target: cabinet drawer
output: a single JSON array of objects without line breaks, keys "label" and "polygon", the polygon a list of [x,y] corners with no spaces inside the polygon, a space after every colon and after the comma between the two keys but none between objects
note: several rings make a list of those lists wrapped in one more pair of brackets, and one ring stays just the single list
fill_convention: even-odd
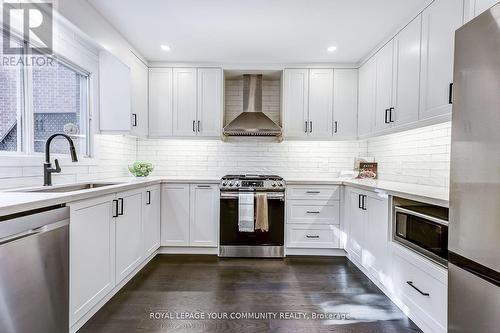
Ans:
[{"label": "cabinet drawer", "polygon": [[302,199],[335,200],[339,201],[340,193],[340,187],[336,185],[315,185],[311,186],[305,185],[297,185],[293,186],[287,186],[287,199]]},{"label": "cabinet drawer", "polygon": [[314,225],[295,224],[287,226],[287,247],[306,248],[339,248],[339,236],[340,232],[338,227],[331,225]]},{"label": "cabinet drawer", "polygon": [[433,322],[433,326],[442,328],[442,332],[446,331],[447,313],[447,287],[444,283],[428,273],[421,268],[409,262],[398,253],[395,253],[393,257],[393,266],[395,295],[409,307],[411,311],[420,312],[420,318],[427,318],[427,322]]},{"label": "cabinet drawer", "polygon": [[318,224],[339,224],[339,218],[340,210],[338,201],[304,200],[287,200],[287,223]]}]

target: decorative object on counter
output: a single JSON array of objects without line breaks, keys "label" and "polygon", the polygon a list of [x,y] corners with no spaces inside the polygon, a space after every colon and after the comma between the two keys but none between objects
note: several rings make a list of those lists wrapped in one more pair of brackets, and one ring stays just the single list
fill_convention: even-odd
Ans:
[{"label": "decorative object on counter", "polygon": [[354,170],[356,171],[360,171],[360,163],[365,162],[375,162],[375,158],[373,157],[358,157],[354,158]]},{"label": "decorative object on counter", "polygon": [[147,177],[154,169],[153,165],[149,162],[138,161],[128,166],[128,168],[129,172],[136,177]]},{"label": "decorative object on counter", "polygon": [[376,179],[377,177],[377,169],[378,163],[374,162],[360,162],[359,171],[359,173],[357,177],[359,179]]}]

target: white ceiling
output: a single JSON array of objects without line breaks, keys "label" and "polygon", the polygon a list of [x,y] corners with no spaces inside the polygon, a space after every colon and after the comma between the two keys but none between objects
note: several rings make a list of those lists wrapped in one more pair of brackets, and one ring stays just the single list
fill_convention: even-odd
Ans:
[{"label": "white ceiling", "polygon": [[[350,63],[359,61],[427,3],[430,0],[143,0],[88,0],[99,11],[150,61],[237,63],[322,63],[327,62]],[[171,48],[170,53],[160,50],[160,44],[168,44]],[[337,51],[330,53],[326,50],[329,45],[337,46]]]}]

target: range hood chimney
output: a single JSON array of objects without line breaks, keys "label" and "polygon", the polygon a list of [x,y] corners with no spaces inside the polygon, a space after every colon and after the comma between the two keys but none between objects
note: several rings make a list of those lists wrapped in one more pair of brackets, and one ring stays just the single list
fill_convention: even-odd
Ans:
[{"label": "range hood chimney", "polygon": [[282,131],[280,127],[275,123],[266,115],[262,111],[262,74],[243,74],[243,112],[227,125],[223,130],[223,134],[227,136],[280,136]]}]

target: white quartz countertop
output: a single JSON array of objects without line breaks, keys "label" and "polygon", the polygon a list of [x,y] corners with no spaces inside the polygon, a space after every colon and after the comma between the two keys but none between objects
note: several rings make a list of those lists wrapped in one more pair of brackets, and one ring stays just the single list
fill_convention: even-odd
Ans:
[{"label": "white quartz countertop", "polygon": [[[221,179],[194,178],[190,179],[182,178],[149,177],[144,179],[138,178],[128,177],[95,181],[91,183],[117,183],[117,184],[109,186],[70,192],[28,192],[37,188],[15,189],[0,191],[0,217],[49,206],[63,204],[94,197],[146,186],[163,183],[183,183],[206,184],[218,184]],[[397,196],[447,207],[449,194],[447,188],[429,186],[395,182],[379,180],[373,180],[343,179],[339,178],[337,179],[295,179],[286,180],[287,185],[345,185],[373,191],[383,191],[391,195]],[[65,185],[58,185],[53,187],[64,186]]]},{"label": "white quartz countertop", "polygon": [[295,179],[286,180],[286,185],[344,185],[372,191],[383,191],[390,195],[397,196],[405,198],[446,207],[449,205],[449,188],[432,186],[389,181],[365,179],[345,179],[339,178],[337,179],[328,179],[324,180],[314,179],[303,179],[299,180]]},{"label": "white quartz countertop", "polygon": [[[44,187],[33,187],[27,188],[11,189],[0,191],[0,217],[49,206],[58,205],[99,196],[146,186],[164,183],[184,183],[207,184],[218,184],[220,179],[197,179],[152,177],[142,178],[126,177],[124,178],[118,178],[94,181],[89,181],[89,183],[118,183],[114,185],[70,192],[31,192],[29,191]],[[57,187],[76,184],[62,184],[53,186]]]}]

